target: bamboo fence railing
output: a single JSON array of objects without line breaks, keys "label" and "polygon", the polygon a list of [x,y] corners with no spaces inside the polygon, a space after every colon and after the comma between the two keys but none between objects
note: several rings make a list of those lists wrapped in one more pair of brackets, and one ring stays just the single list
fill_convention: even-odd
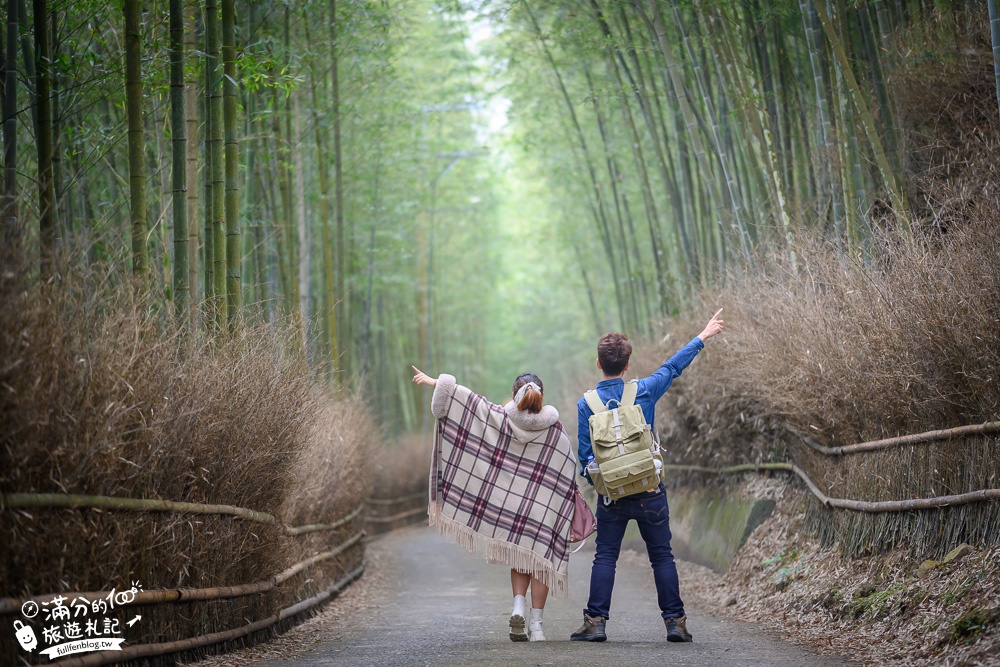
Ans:
[{"label": "bamboo fence railing", "polygon": [[[100,665],[174,653],[234,640],[268,628],[310,609],[334,597],[363,574],[366,566],[363,562],[328,590],[294,604],[255,622],[232,629],[169,642],[133,645],[120,650],[99,652],[57,660],[52,663],[60,666],[77,667]],[[0,511],[33,508],[92,508],[102,510],[153,512],[174,512],[191,514],[231,516],[236,519],[265,523],[279,523],[274,515],[236,506],[100,496],[64,494],[0,493]],[[266,579],[246,584],[222,587],[159,589],[139,591],[130,605],[147,605],[227,599],[269,592],[300,573],[321,562],[332,559],[361,542],[367,533],[361,530],[334,548],[314,555]],[[341,528],[360,516],[365,506],[364,502],[350,513],[330,524],[312,524],[300,526],[284,526],[288,535],[299,535]],[[17,613],[28,599],[6,597],[0,599],[0,616]],[[425,506],[384,517],[374,517],[375,521],[387,523],[390,530],[396,521],[427,511]],[[368,504],[383,507],[417,500],[427,495],[422,493],[393,499],[369,499]],[[106,598],[110,591],[74,593],[76,597],[93,601]],[[50,601],[66,593],[50,593],[29,598],[39,604]]]},{"label": "bamboo fence railing", "polygon": [[830,497],[823,493],[801,468],[794,464],[782,462],[769,462],[771,463],[745,464],[716,468],[694,465],[666,464],[662,467],[667,470],[698,472],[713,474],[732,474],[741,472],[771,470],[784,470],[793,472],[802,479],[816,498],[825,506],[871,513],[890,512],[899,512],[920,509],[930,509],[1000,499],[1000,489],[986,489],[961,494],[895,501],[862,501]]},{"label": "bamboo fence railing", "polygon": [[[139,591],[130,605],[143,605],[210,600],[218,600],[268,592],[313,565],[335,557],[361,541],[366,534],[362,529],[330,551],[324,551],[293,565],[272,577],[249,584],[234,586],[218,586],[207,588],[180,588]],[[133,498],[111,498],[103,496],[67,496],[72,502],[64,502],[63,498],[47,505],[43,501],[48,498],[57,497],[57,494],[20,494],[0,494],[0,501],[3,509],[17,509],[27,507],[90,507],[124,509],[139,511],[161,511],[160,505],[147,506],[139,502],[123,503],[106,501],[141,500]],[[178,506],[188,506],[187,512],[198,514],[218,514],[259,521],[261,516],[271,517],[269,523],[274,521],[274,517],[267,513],[250,510],[235,513],[229,510],[242,510],[246,508],[212,505],[200,505],[196,503],[172,503]],[[297,535],[318,530],[331,530],[346,525],[360,514],[365,506],[361,505],[348,515],[331,524],[320,524],[296,527],[285,526],[290,535]],[[28,599],[0,597],[0,616],[17,612]],[[105,598],[110,591],[93,591],[73,594],[91,601]],[[37,603],[49,602],[66,593],[49,593],[29,598]],[[80,499],[97,500],[92,504],[84,504]],[[206,508],[224,508],[214,512]],[[165,501],[152,501],[159,504]]]},{"label": "bamboo fence railing", "polygon": [[227,515],[242,519],[264,523],[276,523],[275,517],[267,513],[228,505],[217,505],[182,502],[154,499],[141,499],[86,495],[39,493],[7,493],[0,495],[0,511],[5,509],[42,508],[93,508],[109,510],[168,512],[209,515]]},{"label": "bamboo fence railing", "polygon": [[[731,474],[753,471],[782,470],[792,472],[802,479],[810,491],[824,506],[869,513],[901,512],[913,510],[932,509],[995,500],[1000,500],[1000,489],[996,488],[977,490],[959,494],[890,501],[864,501],[831,497],[825,494],[803,470],[795,464],[786,462],[763,462],[717,467],[683,464],[665,464],[663,469],[668,470],[717,474]],[[877,451],[898,446],[931,442],[972,435],[1000,432],[1000,420],[977,425],[965,426],[843,446],[833,447],[822,446],[799,434],[803,441],[816,451],[830,456]]]},{"label": "bamboo fence railing", "polygon": [[[416,507],[389,514],[378,513],[380,514],[370,513],[366,517],[369,533],[374,534],[388,532],[415,523],[415,517],[426,516],[426,502],[422,502]],[[426,491],[420,492],[397,498],[370,498],[367,502],[370,507],[376,508],[381,512],[389,512],[393,506],[406,505],[426,499],[427,495]]]},{"label": "bamboo fence railing", "polygon": [[169,654],[234,640],[252,633],[267,629],[278,623],[310,609],[338,595],[344,589],[363,574],[365,567],[364,563],[340,579],[333,587],[311,598],[299,602],[261,620],[229,630],[168,642],[128,646],[118,651],[109,651],[97,652],[82,656],[61,659],[52,663],[61,667],[89,667]]},{"label": "bamboo fence railing", "polygon": [[958,427],[861,443],[834,447],[828,447],[817,443],[807,436],[796,431],[794,433],[813,449],[825,455],[836,456],[873,451],[910,444],[917,444],[943,440],[970,435],[1000,432],[1000,421],[993,421],[981,424]]}]

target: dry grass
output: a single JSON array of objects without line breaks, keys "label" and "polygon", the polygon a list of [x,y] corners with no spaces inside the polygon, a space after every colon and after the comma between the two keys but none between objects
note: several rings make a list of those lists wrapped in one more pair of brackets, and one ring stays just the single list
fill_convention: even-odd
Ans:
[{"label": "dry grass", "polygon": [[383,446],[375,474],[373,497],[380,498],[397,498],[426,492],[428,487],[428,472],[431,458],[432,438],[430,434],[424,435],[412,434],[387,443]]},{"label": "dry grass", "polygon": [[[246,327],[237,337],[217,341],[183,334],[150,304],[132,296],[132,292],[84,280],[24,289],[7,271],[0,286],[4,308],[0,344],[0,491],[88,494],[234,505],[270,513],[289,524],[330,523],[357,507],[371,486],[372,472],[362,463],[380,440],[372,415],[353,396],[333,396],[319,387],[282,333]],[[360,522],[336,532],[290,537],[281,526],[241,521],[226,517],[42,509],[0,513],[0,540],[5,544],[0,562],[0,596],[28,597],[45,593],[121,589],[139,581],[145,589],[236,585],[264,580],[301,559],[329,549],[359,529]],[[361,546],[268,594],[230,600],[144,608],[142,623],[125,633],[129,644],[175,639],[236,627],[326,588],[361,560]],[[22,654],[5,634],[3,655]]]},{"label": "dry grass", "polygon": [[325,400],[317,405],[306,431],[306,438],[311,446],[303,450],[294,465],[292,474],[297,481],[294,493],[288,495],[280,516],[289,526],[329,522],[334,509],[328,505],[331,498],[345,504],[335,510],[337,517],[349,513],[368,497],[375,479],[375,473],[371,468],[375,453],[384,441],[380,426],[362,400],[356,396],[342,395],[335,401]]},{"label": "dry grass", "polygon": [[[990,420],[1000,413],[1000,391],[995,380],[1000,358],[1000,244],[990,227],[1000,220],[996,219],[951,232],[946,238],[898,243],[891,254],[871,262],[840,257],[834,249],[819,244],[800,248],[797,273],[778,261],[734,280],[701,310],[710,314],[716,304],[725,306],[726,332],[701,355],[683,380],[669,394],[661,428],[685,445],[675,447],[686,456],[706,454],[708,449],[749,459],[740,435],[772,432],[776,438],[790,427],[823,444],[844,444]],[[637,374],[648,372],[688,339],[686,334],[636,351]],[[689,319],[672,328],[697,333],[699,322]],[[773,442],[764,442],[757,451],[771,451]]]}]

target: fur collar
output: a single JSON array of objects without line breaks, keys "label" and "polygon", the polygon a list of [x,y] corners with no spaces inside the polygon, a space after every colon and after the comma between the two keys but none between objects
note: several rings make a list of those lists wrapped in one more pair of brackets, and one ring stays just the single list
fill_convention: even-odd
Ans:
[{"label": "fur collar", "polygon": [[503,407],[510,420],[515,426],[526,431],[539,431],[548,429],[559,420],[559,414],[556,408],[550,405],[544,405],[539,413],[535,414],[518,409],[514,402],[510,401]]}]

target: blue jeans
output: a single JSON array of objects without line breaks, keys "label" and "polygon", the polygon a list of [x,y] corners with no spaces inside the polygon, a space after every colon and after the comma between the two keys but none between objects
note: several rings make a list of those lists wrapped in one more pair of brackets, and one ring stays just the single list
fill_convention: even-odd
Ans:
[{"label": "blue jeans", "polygon": [[609,618],[616,568],[626,527],[630,520],[635,520],[645,544],[653,572],[659,607],[663,618],[674,618],[686,615],[679,593],[678,576],[670,544],[669,510],[665,490],[662,483],[656,491],[646,492],[623,498],[605,505],[603,497],[598,496],[597,512],[596,553],[593,561],[588,606],[584,611],[588,616]]}]

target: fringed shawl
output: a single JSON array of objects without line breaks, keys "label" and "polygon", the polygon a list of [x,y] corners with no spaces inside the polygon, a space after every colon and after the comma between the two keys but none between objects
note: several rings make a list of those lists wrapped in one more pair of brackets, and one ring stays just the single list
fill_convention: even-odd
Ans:
[{"label": "fringed shawl", "polygon": [[432,412],[437,418],[429,484],[429,522],[446,538],[465,547],[473,555],[534,575],[556,595],[568,593],[568,541],[574,505],[572,498],[577,464],[555,408],[547,405],[536,415],[519,410],[512,402],[500,407],[455,382],[455,377],[443,373],[438,379],[432,400]]}]

